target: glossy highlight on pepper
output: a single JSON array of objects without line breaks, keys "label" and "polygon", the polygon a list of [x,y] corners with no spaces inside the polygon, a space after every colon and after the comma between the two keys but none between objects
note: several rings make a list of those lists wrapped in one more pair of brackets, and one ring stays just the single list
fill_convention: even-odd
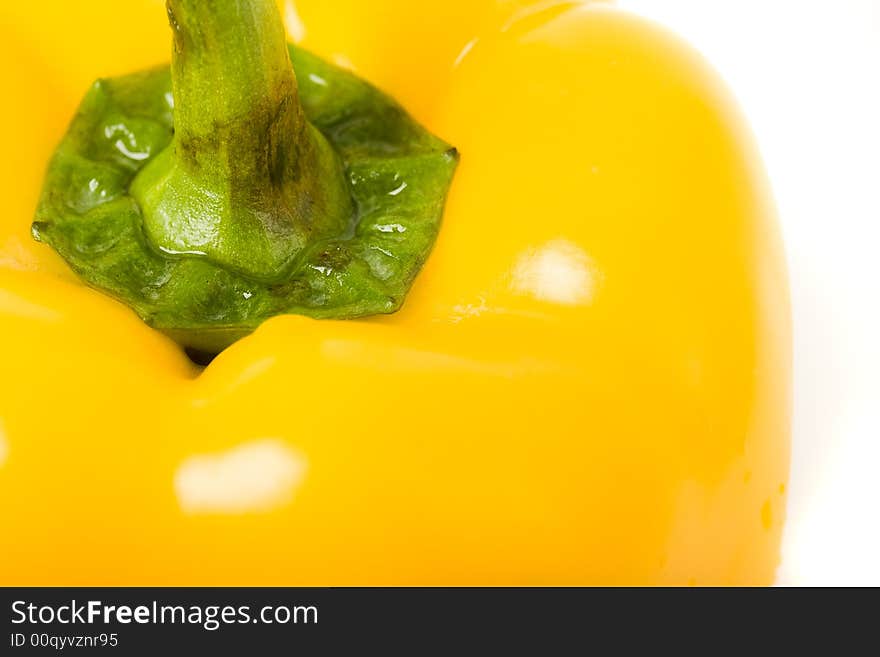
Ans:
[{"label": "glossy highlight on pepper", "polygon": [[[284,315],[271,319],[200,369],[171,340],[144,324],[129,308],[82,284],[46,245],[32,244],[28,232],[44,168],[89,80],[160,64],[168,54],[160,0],[83,0],[74,10],[59,0],[36,11],[16,2],[1,7],[4,61],[25,60],[29,68],[3,68],[4,86],[18,90],[18,102],[0,104],[0,130],[12,156],[0,160],[0,184],[10,206],[0,220],[0,387],[0,582],[7,584],[340,584],[765,584],[773,581],[784,517],[789,448],[790,334],[786,271],[765,174],[734,102],[702,59],[663,28],[600,3],[444,2],[428,34],[417,29],[423,9],[398,0],[346,0],[329,17],[327,2],[296,0],[303,47],[372,81],[462,153],[434,248],[398,313],[369,319],[336,321]],[[369,49],[340,16],[377,38]],[[112,32],[122,12],[131,28],[123,37]],[[413,74],[420,58],[426,62],[424,77]]]}]

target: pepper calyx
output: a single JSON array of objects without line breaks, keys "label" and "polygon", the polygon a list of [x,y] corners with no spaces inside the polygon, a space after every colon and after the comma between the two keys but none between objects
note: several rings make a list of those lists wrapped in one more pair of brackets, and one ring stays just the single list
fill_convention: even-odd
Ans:
[{"label": "pepper calyx", "polygon": [[397,311],[435,241],[458,156],[455,150],[417,124],[395,101],[351,73],[285,43],[280,17],[272,0],[168,0],[174,39],[173,66],[97,82],[88,92],[50,164],[33,226],[34,237],[54,247],[85,282],[129,304],[146,321],[186,346],[217,352],[273,315],[291,313],[321,318],[345,319]]}]

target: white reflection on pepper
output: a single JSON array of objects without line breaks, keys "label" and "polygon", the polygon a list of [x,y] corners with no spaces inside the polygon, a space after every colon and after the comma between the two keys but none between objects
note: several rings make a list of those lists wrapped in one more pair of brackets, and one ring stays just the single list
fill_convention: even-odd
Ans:
[{"label": "white reflection on pepper", "polygon": [[284,22],[286,30],[293,42],[297,43],[303,40],[306,32],[304,24],[297,11],[293,0],[286,0],[284,7]]},{"label": "white reflection on pepper", "polygon": [[1,417],[0,420],[0,468],[4,465],[7,459],[8,455],[8,447],[5,430],[5,426]]},{"label": "white reflection on pepper", "polygon": [[188,514],[237,514],[269,511],[289,503],[305,477],[307,466],[305,456],[279,439],[267,438],[247,442],[222,452],[191,456],[182,462],[175,473],[174,487],[181,509]]},{"label": "white reflection on pepper", "polygon": [[564,239],[557,239],[548,242],[540,247],[530,249],[518,257],[512,271],[511,286],[515,292],[532,296],[539,300],[564,305],[586,305],[592,301],[596,286],[596,269],[589,257],[580,247]]}]

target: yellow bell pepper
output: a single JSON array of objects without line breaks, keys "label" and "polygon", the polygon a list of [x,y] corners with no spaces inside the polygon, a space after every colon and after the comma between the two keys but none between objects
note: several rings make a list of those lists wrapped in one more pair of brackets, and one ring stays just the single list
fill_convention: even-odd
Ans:
[{"label": "yellow bell pepper", "polygon": [[288,315],[275,317],[202,368],[125,306],[80,283],[55,254],[28,234],[44,167],[87,85],[96,77],[127,72],[167,60],[168,36],[161,0],[47,0],[4,4],[0,10],[2,84],[14,97],[0,105],[0,187],[5,211],[0,216],[0,584],[17,585],[765,584],[772,582],[779,557],[789,459],[790,331],[786,275],[774,209],[762,167],[733,100],[700,57],[665,30],[603,3],[362,0],[283,2],[290,36],[381,86],[462,154],[436,246],[399,313],[360,320],[316,320]]}]

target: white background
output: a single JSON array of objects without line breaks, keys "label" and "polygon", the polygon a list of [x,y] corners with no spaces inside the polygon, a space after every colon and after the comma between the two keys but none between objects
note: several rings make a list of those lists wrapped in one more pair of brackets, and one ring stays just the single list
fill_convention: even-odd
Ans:
[{"label": "white background", "polygon": [[795,370],[794,438],[788,517],[779,583],[787,585],[880,585],[880,288],[880,0],[619,0],[618,5],[657,19],[684,36],[710,59],[733,89],[753,126],[774,186],[787,248],[793,297]]}]

